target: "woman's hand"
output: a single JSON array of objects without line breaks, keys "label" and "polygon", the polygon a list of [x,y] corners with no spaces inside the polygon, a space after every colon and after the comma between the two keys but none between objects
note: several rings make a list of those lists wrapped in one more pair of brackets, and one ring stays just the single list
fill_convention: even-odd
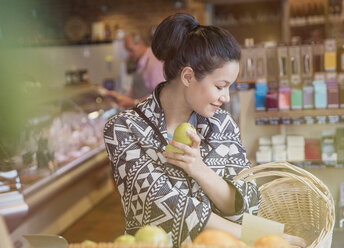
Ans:
[{"label": "woman's hand", "polygon": [[195,178],[200,170],[198,169],[206,167],[204,163],[200,154],[200,145],[201,139],[197,134],[190,131],[187,131],[188,136],[192,139],[192,145],[190,146],[172,140],[168,143],[179,149],[185,152],[182,154],[171,152],[164,152],[163,154],[167,159],[168,162],[182,169],[191,177]]},{"label": "woman's hand", "polygon": [[302,247],[303,248],[307,246],[307,245],[304,239],[300,237],[295,236],[286,234],[283,234],[282,236],[287,242],[290,246],[294,248],[298,248]]},{"label": "woman's hand", "polygon": [[200,151],[200,143],[201,139],[198,135],[190,131],[186,131],[192,141],[192,145],[190,147],[184,144],[179,143],[175,141],[170,141],[170,144],[179,149],[185,152],[182,154],[170,152],[164,152],[163,154],[167,159],[168,162],[172,164],[177,166],[182,169],[200,185],[204,192],[221,212],[225,215],[231,215],[235,213],[235,198],[236,190],[233,185],[229,184],[213,170],[204,163]]}]

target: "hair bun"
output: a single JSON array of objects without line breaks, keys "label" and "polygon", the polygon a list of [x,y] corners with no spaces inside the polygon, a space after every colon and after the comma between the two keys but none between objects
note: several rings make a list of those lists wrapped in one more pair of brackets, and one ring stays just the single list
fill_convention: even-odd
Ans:
[{"label": "hair bun", "polygon": [[192,15],[178,13],[170,16],[163,20],[158,26],[154,34],[152,42],[152,50],[155,56],[160,60],[165,61],[172,56],[173,57],[178,51],[186,35],[193,30],[199,27],[200,25]]},{"label": "hair bun", "polygon": [[195,22],[193,26],[192,26],[190,31],[193,31],[199,27],[200,27],[200,24],[197,22]]}]

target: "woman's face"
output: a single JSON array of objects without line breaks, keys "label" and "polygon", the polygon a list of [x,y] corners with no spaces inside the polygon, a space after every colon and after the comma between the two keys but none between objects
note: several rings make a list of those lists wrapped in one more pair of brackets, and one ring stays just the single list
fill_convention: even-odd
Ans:
[{"label": "woman's face", "polygon": [[229,89],[230,85],[234,83],[238,75],[239,71],[239,62],[235,61],[225,63],[223,67],[217,69],[211,73],[205,76],[202,80],[198,81],[195,77],[192,77],[190,84],[186,91],[186,100],[192,109],[199,114],[203,116],[208,118],[213,116],[216,110],[220,108],[222,104],[229,102],[230,99],[229,94]]}]

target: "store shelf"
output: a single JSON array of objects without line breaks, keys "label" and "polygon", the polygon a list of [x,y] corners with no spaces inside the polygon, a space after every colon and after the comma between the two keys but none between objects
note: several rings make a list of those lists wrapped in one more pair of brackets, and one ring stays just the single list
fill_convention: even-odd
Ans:
[{"label": "store shelf", "polygon": [[256,82],[256,80],[237,80],[236,83],[239,84],[255,84]]},{"label": "store shelf", "polygon": [[266,2],[280,2],[280,0],[208,0],[207,2],[214,4],[242,4],[249,3]]},{"label": "store shelf", "polygon": [[344,109],[315,109],[313,110],[301,110],[281,111],[267,111],[261,112],[257,111],[256,114],[256,118],[273,118],[280,117],[278,118],[287,117],[299,117],[314,116],[312,117],[319,116],[339,116],[344,115]]},{"label": "store shelf", "polygon": [[284,125],[293,124],[335,124],[344,121],[344,109],[314,109],[310,110],[301,110],[279,111],[255,111],[256,125],[264,125],[268,124],[273,125],[286,124]]},{"label": "store shelf", "polygon": [[[339,163],[335,165],[325,165],[327,164],[321,161],[311,161],[307,160],[305,161],[287,161],[287,162],[295,165],[303,169],[312,171],[313,170],[324,170],[324,169],[336,171],[343,171],[344,169],[344,165],[341,163]],[[255,160],[251,160],[252,164],[256,167],[257,163]],[[259,162],[258,164],[260,164]]]}]

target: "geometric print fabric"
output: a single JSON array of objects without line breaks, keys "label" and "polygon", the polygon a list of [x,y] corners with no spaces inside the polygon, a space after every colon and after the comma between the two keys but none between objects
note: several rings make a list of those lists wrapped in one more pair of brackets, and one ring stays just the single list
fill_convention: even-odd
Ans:
[{"label": "geometric print fabric", "polygon": [[[256,183],[239,181],[234,183],[232,179],[243,170],[249,168],[250,164],[246,157],[246,152],[242,146],[240,139],[240,131],[228,112],[220,109],[210,118],[205,118],[197,114],[197,124],[196,129],[201,139],[200,149],[204,162],[221,177],[236,188],[240,207],[234,216],[224,216],[208,198],[195,180],[188,177],[184,171],[166,162],[161,152],[164,148],[163,143],[149,125],[134,110],[126,110],[116,115],[107,122],[104,129],[104,140],[114,175],[114,179],[120,194],[126,221],[126,232],[133,235],[141,227],[148,224],[162,227],[170,235],[173,247],[180,247],[181,243],[187,240],[192,240],[198,233],[202,231],[211,213],[216,213],[229,220],[240,223],[244,212],[256,214],[258,210],[260,195]],[[138,107],[159,130],[167,142],[167,132],[164,117],[158,97],[160,89],[165,85],[161,83],[156,89],[144,102],[140,103]]]}]

